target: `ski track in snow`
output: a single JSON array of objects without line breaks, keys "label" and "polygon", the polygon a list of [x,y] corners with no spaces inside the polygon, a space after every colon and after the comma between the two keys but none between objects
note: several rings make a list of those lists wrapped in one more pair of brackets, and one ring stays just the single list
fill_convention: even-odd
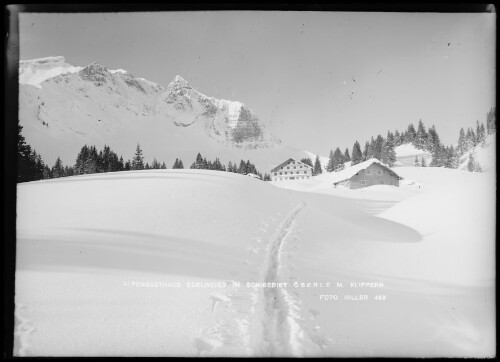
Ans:
[{"label": "ski track in snow", "polygon": [[[296,304],[288,293],[282,288],[264,288],[262,294],[264,309],[264,313],[262,322],[263,328],[261,351],[264,356],[284,356],[289,355],[297,357],[301,355],[301,345],[300,341],[304,334],[298,322],[299,317],[298,308]],[[288,215],[277,230],[269,252],[269,260],[265,276],[265,283],[280,282],[279,276],[280,262],[280,252],[283,244],[293,227],[297,216],[306,206],[305,202],[300,202]]]}]

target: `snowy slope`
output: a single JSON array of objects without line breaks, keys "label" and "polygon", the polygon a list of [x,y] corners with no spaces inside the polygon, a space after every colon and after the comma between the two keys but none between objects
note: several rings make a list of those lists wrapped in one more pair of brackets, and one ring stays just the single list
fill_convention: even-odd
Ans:
[{"label": "snowy slope", "polygon": [[415,157],[419,157],[418,158],[421,163],[422,158],[424,158],[428,166],[432,160],[432,157],[429,152],[422,150],[416,149],[411,143],[407,143],[396,147],[395,149],[396,155],[396,161],[395,166],[414,166]]},{"label": "snowy slope", "polygon": [[309,157],[314,165],[316,158],[316,156],[319,156],[319,159],[323,170],[326,171],[326,167],[329,161],[329,157],[322,156],[308,151],[304,151],[305,155],[304,157]]},{"label": "snowy slope", "polygon": [[60,55],[56,57],[48,57],[31,60],[21,60],[19,66],[19,84],[26,84],[41,88],[41,83],[48,79],[55,77],[62,74],[79,72],[84,67],[76,67],[66,63],[66,59]]},{"label": "snowy slope", "polygon": [[27,142],[37,150],[50,166],[59,155],[64,164],[73,164],[78,152],[84,144],[96,145],[100,149],[106,144],[125,159],[131,158],[137,142],[141,144],[147,163],[155,157],[171,166],[176,158],[181,158],[185,165],[192,164],[198,152],[209,159],[220,158],[224,163],[250,159],[264,172],[271,168],[272,163],[278,163],[290,156],[303,154],[284,145],[266,129],[266,125],[242,102],[215,99],[199,92],[180,76],[176,76],[172,82],[165,87],[142,78],[137,78],[123,69],[111,70],[95,62],[85,67],[72,67],[61,57],[51,57],[50,61],[40,60],[22,61],[20,67],[19,117]]},{"label": "snowy slope", "polygon": [[467,153],[463,155],[460,161],[459,169],[467,170],[469,159],[471,152],[476,162],[478,162],[483,172],[484,171],[494,171],[496,168],[496,133],[488,135],[485,140],[484,145],[482,144],[477,145],[472,151]]},{"label": "snowy slope", "polygon": [[[330,193],[326,189],[310,192],[281,189],[253,178],[223,172],[190,170],[169,170],[100,174],[18,184],[18,231],[16,289],[16,355],[283,356],[493,356],[495,349],[494,299],[494,173],[476,173],[438,168],[401,167],[397,171],[420,188],[367,188],[362,198]],[[229,285],[187,288],[188,282],[225,282]],[[281,288],[263,288],[246,282],[289,283]],[[367,295],[366,301],[344,300],[346,295]],[[140,282],[165,282],[165,286],[141,286]],[[311,180],[310,188],[321,184],[320,176]],[[366,282],[384,284],[378,287],[360,286]],[[341,298],[337,301],[324,299],[335,294]],[[397,197],[382,197],[402,191]],[[228,281],[242,282],[239,288]]]}]

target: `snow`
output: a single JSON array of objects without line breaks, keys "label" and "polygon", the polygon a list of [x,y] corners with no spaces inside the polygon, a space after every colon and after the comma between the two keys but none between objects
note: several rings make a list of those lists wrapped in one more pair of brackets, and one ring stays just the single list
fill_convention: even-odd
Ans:
[{"label": "snow", "polygon": [[411,143],[406,143],[408,144],[403,144],[398,146],[395,148],[396,154],[397,156],[402,157],[408,156],[423,155],[427,153],[426,151],[415,148],[413,144]]},{"label": "snow", "polygon": [[[232,173],[196,170],[154,170],[88,175],[18,184],[15,355],[22,356],[297,356],[372,357],[376,356],[461,357],[490,357],[495,355],[495,172],[476,173],[440,168],[399,167],[397,172],[405,179],[400,188],[384,185],[355,190],[327,187],[329,174],[289,183],[289,188]],[[247,282],[287,283],[286,287],[245,286]],[[368,300],[344,300],[344,295],[366,295]]]},{"label": "snow", "polygon": [[41,83],[49,79],[57,76],[62,74],[71,73],[76,73],[83,69],[83,67],[78,67],[66,65],[62,65],[64,66],[59,66],[48,69],[38,69],[31,67],[20,67],[19,78],[19,83],[24,84],[31,85],[41,89],[42,87]]},{"label": "snow", "polygon": [[126,70],[122,69],[118,69],[116,70],[109,70],[109,72],[114,74],[115,73],[127,74],[128,72]]},{"label": "snow", "polygon": [[376,163],[385,167],[390,169],[390,167],[377,159],[373,158],[355,165],[351,166],[344,167],[344,169],[339,171],[323,173],[322,179],[324,180],[328,179],[332,185],[335,183],[343,181],[348,179],[355,175],[362,170],[366,169],[372,164]]},{"label": "snow", "polygon": [[175,82],[187,83],[187,82],[182,76],[178,75],[176,75],[174,79]]},{"label": "snow", "polygon": [[[94,145],[98,148],[108,145],[113,151],[127,159],[132,157],[134,149],[129,146],[141,143],[146,161],[151,162],[155,158],[171,166],[178,157],[188,164],[194,161],[198,152],[208,159],[219,158],[224,164],[250,159],[261,173],[268,172],[271,165],[289,157],[295,157],[303,152],[280,144],[278,140],[268,132],[252,113],[251,116],[261,128],[262,139],[235,144],[230,137],[237,123],[242,103],[226,101],[226,109],[219,108],[217,99],[205,96],[191,87],[185,87],[179,95],[171,88],[178,83],[173,82],[166,88],[141,78],[136,80],[142,87],[133,86],[133,79],[123,77],[119,71],[106,73],[106,86],[100,86],[81,78],[77,71],[80,67],[72,68],[62,57],[58,63],[50,62],[43,65],[28,61],[26,67],[20,66],[19,117],[26,142],[40,153],[47,164],[52,165],[59,156],[64,164],[73,164],[76,156],[84,144]],[[49,77],[61,73],[61,67],[68,72],[63,79]],[[40,87],[35,88],[26,82]]]},{"label": "snow", "polygon": [[241,110],[241,108],[243,105],[241,102],[233,101],[223,99],[219,99],[221,100],[218,100],[218,107],[222,109],[227,109],[227,116],[229,120],[234,122],[229,122],[229,127],[232,128],[236,127],[238,118],[239,118]]},{"label": "snow", "polygon": [[326,171],[326,168],[329,161],[329,157],[322,156],[311,152],[309,151],[304,151],[304,152],[306,155],[306,157],[310,158],[313,164],[314,165],[316,158],[316,156],[319,156],[319,158],[323,171]]},{"label": "snow", "polygon": [[[485,138],[484,144],[479,144],[471,151],[476,162],[478,162],[481,167],[482,171],[495,171],[496,167],[496,133],[489,135]],[[470,152],[468,152],[461,158],[460,162],[459,169],[467,170],[469,159]]]}]

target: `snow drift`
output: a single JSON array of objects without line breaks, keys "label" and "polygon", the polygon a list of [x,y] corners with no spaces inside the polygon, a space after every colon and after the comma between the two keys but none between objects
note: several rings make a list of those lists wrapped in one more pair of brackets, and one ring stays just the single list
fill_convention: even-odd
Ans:
[{"label": "snow drift", "polygon": [[[224,172],[191,170],[161,170],[88,175],[19,184],[18,193],[15,354],[21,356],[385,356],[492,356],[495,350],[494,301],[494,225],[491,175],[442,169],[400,168],[402,175],[419,183],[422,188],[404,190],[397,198],[382,200],[392,189],[363,193],[363,198],[353,198],[340,193],[292,191],[249,177]],[[287,287],[263,287],[261,283],[287,283]],[[366,294],[367,300],[343,299]],[[337,302],[325,297],[339,295]],[[383,286],[366,289],[367,284]]]}]

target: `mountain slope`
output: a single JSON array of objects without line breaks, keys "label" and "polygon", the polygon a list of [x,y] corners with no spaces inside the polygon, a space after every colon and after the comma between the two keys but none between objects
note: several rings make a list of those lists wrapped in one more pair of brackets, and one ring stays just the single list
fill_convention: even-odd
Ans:
[{"label": "mountain slope", "polygon": [[27,142],[42,154],[47,163],[52,164],[59,155],[65,164],[73,164],[79,150],[85,144],[94,144],[99,148],[106,144],[126,159],[131,158],[137,142],[141,144],[147,161],[151,162],[153,157],[166,162],[169,167],[178,156],[188,165],[194,160],[198,151],[208,158],[218,157],[224,162],[250,159],[264,172],[287,157],[301,155],[298,151],[282,145],[281,141],[268,132],[264,123],[244,103],[217,99],[205,95],[193,88],[179,75],[166,87],[144,79],[135,77],[124,69],[109,70],[103,65],[93,63],[85,67],[74,67],[66,63],[63,57],[52,57],[20,62],[19,116]]},{"label": "mountain slope", "polygon": [[461,157],[460,162],[459,169],[467,170],[468,165],[471,153],[474,159],[480,166],[482,171],[494,171],[496,167],[496,133],[487,136],[483,144],[479,144],[470,151],[466,153]]}]

